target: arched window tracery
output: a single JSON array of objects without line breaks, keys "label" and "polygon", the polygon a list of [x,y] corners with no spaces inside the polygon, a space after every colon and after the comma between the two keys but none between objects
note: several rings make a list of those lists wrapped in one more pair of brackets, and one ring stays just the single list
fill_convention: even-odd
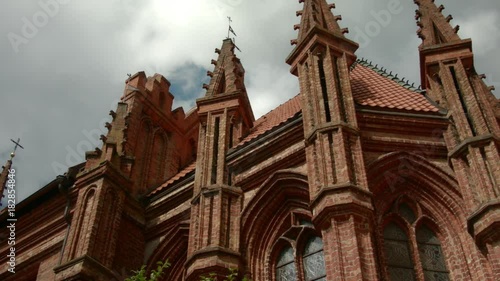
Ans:
[{"label": "arched window tracery", "polygon": [[319,280],[326,280],[326,273],[324,261],[323,244],[323,240],[319,237],[315,236],[310,238],[306,244],[304,250],[302,258],[304,270],[305,279],[306,281]]},{"label": "arched window tracery", "polygon": [[301,220],[297,225],[293,226],[281,237],[280,250],[274,261],[275,265],[275,280],[280,281],[321,281],[326,280],[326,273],[323,249],[323,242],[321,238],[315,234],[313,224],[309,221]]},{"label": "arched window tracery", "polygon": [[446,266],[444,256],[442,251],[441,244],[435,233],[429,228],[425,225],[418,228],[416,233],[416,237],[420,259],[424,273],[424,277],[426,281],[444,281],[449,280],[449,275]]},{"label": "arched window tracery", "polygon": [[[421,215],[412,208],[408,202],[396,202],[396,206],[393,208],[394,212],[390,214],[388,221],[383,228],[383,241],[387,279],[391,281],[449,281],[450,279],[440,241],[436,233],[425,221],[422,223]],[[423,278],[418,276],[419,272],[423,272]]]}]

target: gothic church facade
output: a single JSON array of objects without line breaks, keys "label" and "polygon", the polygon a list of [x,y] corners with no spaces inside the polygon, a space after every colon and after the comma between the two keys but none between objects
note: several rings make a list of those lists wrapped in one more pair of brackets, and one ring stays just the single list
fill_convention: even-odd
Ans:
[{"label": "gothic church facade", "polygon": [[489,281],[500,280],[500,121],[500,104],[474,67],[471,39],[461,39],[433,0],[417,0],[418,35],[423,41],[419,49],[422,90],[414,88],[392,75],[356,57],[357,43],[346,38],[330,5],[324,0],[299,0],[304,3],[294,49],[286,60],[300,84],[300,93],[255,121],[244,82],[245,71],[230,39],[225,39],[217,54],[204,97],[197,100],[194,110],[172,109],[173,95],[169,92],[170,81],[158,74],[148,78],[142,71],[127,79],[123,96],[107,127],[109,132],[101,137],[103,146],[86,154],[86,163],[73,167],[17,206],[16,275],[7,271],[8,237],[5,210],[0,213],[0,279],[21,281],[42,280],[123,280],[130,272],[145,263],[150,270],[162,259],[171,263],[163,280],[199,280],[210,273],[225,275],[230,267],[255,281],[274,280],[350,280]]}]

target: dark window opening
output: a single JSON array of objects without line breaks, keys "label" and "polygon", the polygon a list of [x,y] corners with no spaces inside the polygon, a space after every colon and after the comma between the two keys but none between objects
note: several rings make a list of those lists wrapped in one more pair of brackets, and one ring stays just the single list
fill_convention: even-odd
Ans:
[{"label": "dark window opening", "polygon": [[211,184],[215,184],[217,181],[217,167],[219,155],[219,136],[220,118],[216,116],[215,120],[214,131],[213,148],[212,167],[211,180]]},{"label": "dark window opening", "polygon": [[230,125],[229,132],[229,148],[232,148],[233,146],[233,140],[234,128],[234,124],[231,123]]},{"label": "dark window opening", "polygon": [[348,120],[345,107],[344,102],[343,94],[341,84],[340,74],[338,70],[338,59],[336,56],[334,59],[334,67],[336,68],[334,72],[335,74],[335,85],[337,93],[337,96],[339,100],[340,110],[340,115],[343,121],[348,122]]},{"label": "dark window opening", "polygon": [[474,137],[478,134],[477,133],[470,115],[467,105],[465,101],[464,96],[457,78],[455,70],[453,66],[451,66],[450,69],[451,74],[453,78],[454,84],[459,96],[460,102],[468,123]]},{"label": "dark window opening", "polygon": [[327,87],[325,73],[324,69],[323,60],[321,57],[318,61],[320,80],[321,87],[323,100],[325,113],[326,117],[326,122],[331,122],[331,114],[329,104],[329,100],[327,91]]}]

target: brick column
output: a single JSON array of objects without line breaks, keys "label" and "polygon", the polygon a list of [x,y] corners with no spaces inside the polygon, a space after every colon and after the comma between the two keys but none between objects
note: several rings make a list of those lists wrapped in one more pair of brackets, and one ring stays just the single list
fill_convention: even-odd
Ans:
[{"label": "brick column", "polygon": [[189,236],[188,256],[186,266],[186,280],[200,280],[200,276],[206,276],[210,273],[215,273],[221,277],[225,276],[229,273],[229,269],[239,269],[241,264],[240,242],[240,218],[243,201],[243,194],[240,188],[232,185],[232,176],[226,161],[226,154],[231,147],[239,142],[244,133],[248,131],[253,125],[254,119],[244,84],[244,70],[239,60],[234,53],[235,46],[231,39],[225,39],[221,48],[215,51],[219,55],[218,60],[211,60],[215,67],[214,71],[206,73],[211,77],[210,85],[203,85],[207,91],[206,96],[197,100],[198,112],[200,123],[196,172],[193,195],[191,203],[191,218]]},{"label": "brick column", "polygon": [[[326,11],[328,7],[325,1],[305,1],[297,46],[287,60],[291,67],[291,72],[298,76],[300,84],[309,187],[310,203],[315,227],[322,232],[323,238],[328,281],[339,280],[378,280],[374,242],[373,238],[374,228],[372,196],[368,189],[363,156],[349,74],[350,68],[356,59],[355,52],[358,45],[343,36],[344,30],[338,28],[334,15],[316,14],[320,10]],[[327,21],[331,30],[327,32],[310,20]],[[305,33],[304,27],[309,28]]]},{"label": "brick column", "polygon": [[473,63],[472,44],[470,40],[459,40],[455,42],[421,47],[420,52],[423,69],[421,73],[426,73],[425,84],[430,86],[428,91],[444,106],[449,110],[450,125],[445,135],[448,152],[449,165],[453,168],[463,196],[465,205],[468,211],[468,231],[474,238],[478,247],[485,253],[493,269],[496,279],[500,278],[500,270],[498,258],[499,252],[500,235],[496,235],[500,224],[500,159],[498,146],[500,138],[500,129],[488,97],[491,93],[489,89],[475,72]]},{"label": "brick column", "polygon": [[200,276],[207,276],[211,273],[215,273],[222,277],[226,276],[229,272],[229,268],[236,269],[240,268],[239,236],[240,220],[239,215],[242,209],[242,193],[240,189],[223,185],[213,185],[205,188],[193,199],[191,213],[194,218],[191,223],[189,236],[188,259],[186,265],[187,271],[186,275],[188,280],[200,280]]},{"label": "brick column", "polygon": [[118,183],[127,184],[123,181],[112,183],[102,177],[102,172],[111,176],[117,176],[116,171],[110,171],[111,167],[105,165],[86,174],[79,175],[73,191],[78,193],[77,206],[71,221],[71,226],[61,265],[53,269],[56,274],[55,280],[110,280],[114,278],[113,265],[115,257],[125,195],[123,191],[116,187]]}]

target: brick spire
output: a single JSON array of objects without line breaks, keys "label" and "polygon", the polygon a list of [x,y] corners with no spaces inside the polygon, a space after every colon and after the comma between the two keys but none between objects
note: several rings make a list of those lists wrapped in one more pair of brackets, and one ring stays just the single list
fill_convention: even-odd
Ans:
[{"label": "brick spire", "polygon": [[454,28],[448,23],[454,18],[450,15],[445,18],[441,12],[444,8],[443,4],[437,7],[433,0],[413,0],[420,7],[416,12],[417,25],[421,28],[417,32],[418,36],[423,40],[422,47],[454,42],[461,40],[457,33],[459,29],[458,25]]},{"label": "brick spire", "polygon": [[244,84],[244,70],[240,61],[234,53],[235,45],[231,39],[225,39],[221,48],[215,50],[219,55],[218,59],[211,62],[215,65],[215,71],[206,73],[212,78],[210,84],[203,87],[207,90],[206,96],[197,100],[197,114],[200,122],[199,131],[196,173],[191,204],[191,215],[188,253],[185,281],[200,280],[200,276],[214,273],[220,276],[227,272],[227,268],[239,268],[242,263],[238,237],[239,237],[240,214],[242,210],[244,196],[241,188],[233,185],[235,175],[232,168],[227,162],[227,154],[229,150],[238,144],[253,126],[254,118],[253,114]]},{"label": "brick spire", "polygon": [[[448,161],[453,169],[463,195],[465,206],[468,211],[468,229],[479,249],[488,249],[488,255],[494,257],[500,256],[500,235],[498,228],[500,224],[500,211],[498,181],[500,177],[500,153],[498,145],[498,141],[500,130],[499,123],[493,108],[491,89],[486,86],[482,80],[483,76],[476,73],[473,60],[472,43],[471,39],[462,39],[456,34],[458,27],[453,29],[448,23],[452,16],[445,18],[441,13],[443,6],[436,7],[433,0],[414,0],[419,7],[417,14],[418,24],[421,28],[418,33],[423,40],[423,44],[419,47],[421,70],[422,84],[432,98],[436,100],[441,106],[447,109],[450,120],[450,124],[444,136],[448,150]],[[500,277],[500,263],[496,262],[491,266],[496,277]]]},{"label": "brick spire", "polygon": [[292,44],[302,42],[307,36],[314,27],[326,30],[330,32],[338,35],[344,38],[343,34],[348,32],[348,28],[341,29],[337,21],[341,20],[341,16],[335,16],[329,11],[334,8],[335,8],[335,4],[329,4],[324,0],[299,0],[300,3],[304,2],[304,9],[301,11],[297,11],[297,16],[302,16],[300,25],[296,25],[294,29],[299,29],[299,33],[297,41],[292,40]]},{"label": "brick spire", "polygon": [[291,40],[291,45],[297,45],[285,61],[291,65],[291,73],[298,76],[297,68],[299,61],[302,57],[302,53],[307,50],[314,41],[320,45],[329,46],[337,56],[341,56],[345,54],[347,65],[350,66],[355,62],[356,58],[355,52],[359,48],[358,44],[345,37],[344,34],[349,32],[347,28],[341,28],[337,22],[343,18],[339,15],[335,16],[330,10],[335,8],[335,4],[327,4],[326,0],[299,0],[300,3],[304,2],[304,9],[296,12],[297,16],[302,16],[300,24],[295,25],[293,29],[299,29],[298,38]]},{"label": "brick spire", "polygon": [[434,77],[440,61],[445,61],[448,59],[454,60],[459,58],[466,69],[471,69],[473,65],[472,43],[470,39],[461,39],[457,34],[459,28],[458,24],[454,29],[449,23],[453,17],[450,15],[445,18],[441,12],[444,8],[443,4],[437,7],[433,0],[414,0],[415,4],[420,8],[416,10],[416,15],[417,25],[421,28],[416,32],[423,41],[419,48],[420,55],[421,75],[422,87],[427,90],[430,86],[429,77]]},{"label": "brick spire", "polygon": [[[6,166],[2,166],[2,172],[0,175],[0,201],[2,197],[3,199],[5,186],[8,180],[8,176],[12,163],[12,158],[8,160],[7,161],[5,165]],[[0,205],[1,207],[1,202]]]},{"label": "brick spire", "polygon": [[[368,269],[354,273],[337,263],[329,270],[336,275],[349,276],[353,280],[374,280],[378,273],[369,267],[377,262],[374,254],[366,250],[374,248],[374,242],[369,236],[361,241],[356,238],[363,236],[367,229],[374,226],[364,222],[373,221],[372,195],[368,188],[358,124],[350,77],[350,68],[356,59],[355,53],[359,45],[343,36],[346,30],[341,30],[336,21],[340,17],[336,17],[327,9],[335,6],[328,5],[325,0],[304,0],[304,11],[297,14],[302,14],[299,36],[296,47],[288,57],[287,62],[291,67],[291,73],[298,76],[301,96],[307,172],[309,186],[310,206],[315,227],[326,237],[345,232],[338,227],[348,217],[353,223],[348,235],[342,236],[339,246],[348,250],[337,251],[325,246],[325,260],[353,260],[353,267]],[[333,280],[334,276],[330,275],[328,280]]]},{"label": "brick spire", "polygon": [[[236,145],[236,142],[252,127],[255,120],[244,82],[245,71],[240,59],[236,56],[235,51],[237,48],[232,39],[227,38],[223,40],[222,48],[216,48],[214,52],[218,54],[217,60],[212,59],[212,63],[215,67],[213,71],[207,71],[207,74],[211,79],[209,84],[204,84],[203,88],[207,90],[205,96],[197,100],[198,110],[198,114],[203,120],[208,111],[214,111],[216,108],[221,110],[229,105],[228,102],[235,102],[230,106],[235,106],[239,112],[233,121],[234,125],[238,124],[244,126],[238,129],[238,133],[234,136],[232,144]],[[235,122],[236,119],[243,121],[241,122]]]},{"label": "brick spire", "polygon": [[215,52],[219,55],[217,60],[212,60],[212,64],[216,66],[213,72],[209,71],[206,74],[212,78],[209,85],[204,84],[203,87],[207,90],[206,97],[211,97],[227,93],[233,93],[239,91],[245,91],[244,80],[244,75],[245,71],[240,60],[236,55],[234,51],[236,47],[231,39],[225,39],[221,49],[216,48]]}]

